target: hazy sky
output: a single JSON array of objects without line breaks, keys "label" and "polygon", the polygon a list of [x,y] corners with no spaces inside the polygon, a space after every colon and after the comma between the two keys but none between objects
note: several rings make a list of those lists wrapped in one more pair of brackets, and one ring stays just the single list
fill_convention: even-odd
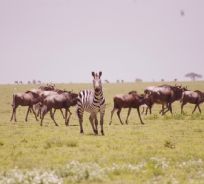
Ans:
[{"label": "hazy sky", "polygon": [[[24,82],[35,79],[47,82],[49,81],[58,82],[89,82],[92,80],[91,71],[103,70],[103,79],[107,79],[114,82],[118,79],[122,79],[126,81],[133,81],[137,78],[141,78],[148,81],[164,79],[169,80],[176,78],[183,80],[186,73],[193,71],[198,73],[204,75],[204,0],[0,0],[0,83],[13,83],[14,80],[21,80]],[[184,16],[180,15],[183,10]]]}]

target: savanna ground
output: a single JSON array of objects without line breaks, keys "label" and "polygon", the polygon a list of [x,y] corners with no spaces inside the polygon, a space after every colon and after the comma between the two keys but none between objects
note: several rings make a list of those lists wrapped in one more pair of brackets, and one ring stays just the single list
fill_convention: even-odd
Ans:
[{"label": "savanna ground", "polygon": [[[94,136],[88,119],[88,115],[84,116],[84,133],[82,136],[79,132],[78,120],[75,113],[75,108],[70,108],[73,113],[70,122],[70,126],[66,127],[59,111],[56,114],[56,120],[60,126],[56,128],[48,113],[44,121],[43,127],[41,127],[32,114],[29,114],[29,121],[25,122],[26,107],[21,107],[17,109],[17,117],[18,123],[10,122],[12,94],[37,87],[32,85],[0,85],[0,183],[80,183],[84,184],[89,183],[123,184],[143,183],[147,184],[158,183],[170,183],[174,184],[183,183],[204,183],[204,107],[201,105],[202,114],[196,113],[191,115],[194,106],[189,104],[184,107],[185,115],[180,115],[180,102],[173,103],[173,116],[168,113],[164,116],[159,115],[160,106],[156,104],[153,108],[153,114],[141,117],[144,119],[145,125],[140,124],[136,110],[132,110],[128,125],[120,125],[115,112],[113,119],[112,125],[109,126],[110,115],[113,105],[112,97],[116,94],[126,93],[132,90],[136,90],[141,93],[145,87],[159,84],[157,83],[126,83],[122,84],[104,84],[104,93],[107,105],[104,124],[105,136]],[[77,92],[82,89],[92,88],[92,84],[57,84],[56,87],[62,89],[72,90]],[[204,82],[182,83],[192,90],[199,89],[204,91]],[[121,112],[122,119],[125,120],[127,113],[127,109]]]}]

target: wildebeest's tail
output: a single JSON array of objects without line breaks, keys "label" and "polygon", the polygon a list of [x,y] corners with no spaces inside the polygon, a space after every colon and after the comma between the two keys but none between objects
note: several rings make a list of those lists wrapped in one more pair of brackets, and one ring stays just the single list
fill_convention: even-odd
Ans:
[{"label": "wildebeest's tail", "polygon": [[15,99],[16,95],[14,93],[13,96],[12,105],[11,103],[12,107],[15,107],[16,103],[15,104]]}]

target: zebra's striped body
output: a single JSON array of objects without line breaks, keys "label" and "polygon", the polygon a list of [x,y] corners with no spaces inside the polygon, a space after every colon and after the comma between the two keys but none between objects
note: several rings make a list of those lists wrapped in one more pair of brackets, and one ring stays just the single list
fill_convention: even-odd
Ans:
[{"label": "zebra's striped body", "polygon": [[94,90],[90,89],[81,91],[78,96],[77,105],[77,115],[79,119],[80,127],[80,132],[83,133],[83,125],[82,127],[83,119],[83,115],[84,111],[89,112],[90,114],[89,120],[90,120],[93,130],[95,134],[98,134],[98,127],[97,129],[98,124],[97,113],[100,113],[100,119],[101,131],[102,135],[104,134],[103,129],[103,122],[105,110],[105,99],[103,95],[102,87],[100,77],[102,73],[96,74],[93,71],[92,74],[94,78],[93,82]]}]

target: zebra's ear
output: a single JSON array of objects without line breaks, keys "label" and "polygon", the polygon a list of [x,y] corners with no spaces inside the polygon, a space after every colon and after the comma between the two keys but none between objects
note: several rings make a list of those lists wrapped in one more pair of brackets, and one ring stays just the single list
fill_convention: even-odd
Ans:
[{"label": "zebra's ear", "polygon": [[92,72],[92,75],[95,79],[95,72]]},{"label": "zebra's ear", "polygon": [[101,77],[102,73],[100,70],[99,75],[99,79]]}]

